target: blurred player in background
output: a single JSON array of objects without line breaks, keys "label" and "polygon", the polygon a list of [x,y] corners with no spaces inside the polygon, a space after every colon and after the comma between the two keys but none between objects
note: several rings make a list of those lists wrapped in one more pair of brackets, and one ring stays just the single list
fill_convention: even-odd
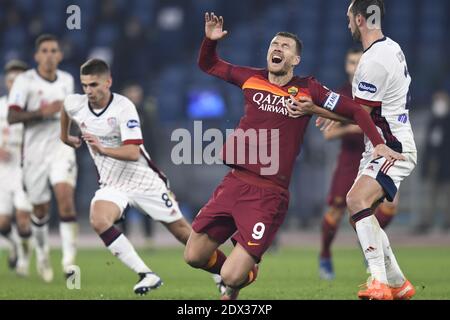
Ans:
[{"label": "blurred player in background", "polygon": [[127,205],[135,207],[155,220],[160,222],[184,245],[187,241],[192,228],[184,218],[174,197],[168,186],[167,178],[153,163],[144,147],[139,117],[135,106],[128,98],[110,91],[112,80],[109,66],[103,60],[91,59],[81,66],[80,72],[81,82],[85,95],[70,95],[65,99],[61,122],[61,141],[74,148],[81,146],[81,139],[68,133],[71,121],[75,121],[82,131],[82,139],[86,142],[97,169],[99,177],[99,187],[91,203],[90,221],[92,226],[111,253],[139,275],[139,281],[134,287],[134,293],[142,295],[162,285],[162,279],[151,270],[139,256],[126,236],[113,225],[120,220]]},{"label": "blurred player in background", "polygon": [[76,251],[76,240],[78,229],[74,201],[74,188],[76,183],[77,169],[74,150],[63,144],[59,139],[60,125],[59,120],[64,98],[74,91],[74,79],[69,73],[59,70],[58,66],[63,57],[57,38],[52,35],[45,34],[37,38],[35,49],[36,69],[32,69],[18,76],[11,90],[8,103],[9,107],[8,120],[10,124],[19,123],[24,123],[23,171],[25,190],[33,206],[32,225],[33,237],[35,238],[38,274],[47,282],[53,281],[53,271],[50,260],[50,252],[48,234],[48,228],[51,193],[50,184],[54,192],[60,218],[60,231],[62,243],[62,262],[63,272],[68,276],[71,272],[69,267],[75,263]]},{"label": "blurred player in background", "polygon": [[[417,152],[409,117],[410,96],[409,89],[411,79],[404,54],[399,45],[391,39],[384,36],[381,27],[381,21],[385,13],[383,0],[352,0],[347,13],[349,22],[348,26],[354,39],[362,43],[364,51],[359,63],[352,82],[352,93],[355,101],[369,113],[388,146],[402,154],[402,159],[391,159],[373,154],[374,144],[365,137],[366,148],[361,161],[357,178],[346,198],[347,206],[351,217],[350,221],[355,229],[371,274],[366,287],[358,292],[358,298],[374,300],[410,299],[415,293],[415,289],[402,272],[393,253],[387,236],[374,215],[375,209],[385,198],[392,203],[402,181],[411,174],[417,163]],[[291,116],[295,116],[297,111],[301,114],[307,110],[314,112],[317,108],[312,102],[294,102],[296,110],[290,109]],[[343,99],[342,95],[336,99]]]},{"label": "blurred player in background", "polygon": [[[364,143],[364,135],[361,130],[357,125],[340,123],[322,132],[326,140],[341,139],[341,149],[332,180],[329,194],[327,202],[329,207],[323,218],[322,223],[321,250],[319,258],[319,274],[322,279],[329,280],[334,279],[335,275],[332,261],[331,246],[336,235],[342,218],[346,210],[346,196],[354,182],[357,175],[362,154],[365,148]],[[352,98],[352,84],[354,75],[360,59],[363,53],[362,49],[354,48],[347,52],[345,67],[348,78],[348,80],[338,91],[339,94]],[[394,202],[383,202],[376,210],[375,215],[379,223],[381,228],[387,227],[396,212],[397,196]]]},{"label": "blurred player in background", "polygon": [[[300,78],[294,75],[294,69],[301,61],[302,44],[296,35],[285,32],[278,33],[271,42],[267,54],[267,69],[259,69],[232,65],[220,59],[216,51],[217,44],[227,33],[223,28],[223,18],[211,13],[205,13],[205,36],[200,50],[199,67],[205,72],[224,80],[241,88],[245,97],[245,114],[241,119],[238,129],[228,138],[221,155],[225,163],[233,168],[225,177],[207,204],[202,208],[194,219],[192,232],[185,250],[185,261],[192,266],[213,273],[220,273],[227,288],[222,300],[236,299],[240,289],[252,283],[256,278],[258,269],[257,265],[270,245],[284,219],[288,208],[289,196],[288,189],[295,160],[300,151],[304,133],[311,117],[308,115],[294,119],[289,116],[286,106],[293,97],[308,97],[322,106],[331,106],[340,114],[355,120],[371,138],[379,151],[387,156],[400,156],[385,146],[369,115],[349,98],[335,99],[336,95],[324,87],[312,77]],[[270,149],[276,166],[275,170],[268,172],[266,163],[260,158],[254,163],[250,158],[263,148]],[[228,258],[217,248],[231,236],[235,246]],[[259,141],[249,142],[245,137],[240,141],[239,134],[245,135],[255,131]],[[322,108],[317,108],[325,116],[342,118],[337,115]],[[237,149],[245,149],[243,154],[235,153],[235,141],[238,137]],[[271,136],[259,134],[261,130],[270,131]],[[246,161],[236,160],[244,156]],[[273,151],[275,144],[280,148]]]},{"label": "blurred player in background", "polygon": [[[0,182],[0,233],[8,240],[9,254],[8,260],[10,269],[15,269],[18,274],[22,276],[28,276],[29,257],[31,249],[29,240],[31,236],[30,215],[32,207],[27,198],[23,189],[22,180],[21,155],[23,132],[23,124],[9,125],[7,121],[8,107],[8,95],[0,98]],[[8,94],[16,77],[28,69],[26,63],[18,60],[12,60],[4,67],[5,77],[5,83]],[[13,223],[13,215],[15,211],[15,226]]]}]

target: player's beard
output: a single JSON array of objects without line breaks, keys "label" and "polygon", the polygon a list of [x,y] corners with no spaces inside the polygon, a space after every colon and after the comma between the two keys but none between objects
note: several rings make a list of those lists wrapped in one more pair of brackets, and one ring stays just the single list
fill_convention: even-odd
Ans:
[{"label": "player's beard", "polygon": [[275,72],[271,71],[269,72],[272,74],[278,77],[284,76],[288,73],[287,70],[283,69],[282,70],[276,71]]},{"label": "player's beard", "polygon": [[357,27],[353,33],[352,31],[352,36],[354,40],[354,41],[359,42],[361,42],[361,33],[359,29]]}]

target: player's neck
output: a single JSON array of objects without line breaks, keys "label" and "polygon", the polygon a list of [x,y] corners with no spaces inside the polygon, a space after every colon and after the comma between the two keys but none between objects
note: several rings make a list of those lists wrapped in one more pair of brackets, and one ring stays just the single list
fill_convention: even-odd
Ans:
[{"label": "player's neck", "polygon": [[366,50],[375,42],[385,37],[381,29],[377,29],[379,30],[371,30],[367,31],[363,36],[362,34],[362,41],[363,49]]},{"label": "player's neck", "polygon": [[40,66],[38,66],[37,69],[39,76],[48,81],[55,81],[57,76],[57,71],[56,69],[52,70],[47,70]]},{"label": "player's neck", "polygon": [[293,77],[293,71],[291,71],[286,74],[281,76],[279,76],[269,72],[268,77],[269,82],[273,84],[275,84],[282,87],[283,86],[290,82]]},{"label": "player's neck", "polygon": [[112,93],[110,91],[104,98],[97,103],[93,104],[92,102],[91,105],[94,110],[95,109],[103,109],[108,106],[108,105],[110,102]]}]

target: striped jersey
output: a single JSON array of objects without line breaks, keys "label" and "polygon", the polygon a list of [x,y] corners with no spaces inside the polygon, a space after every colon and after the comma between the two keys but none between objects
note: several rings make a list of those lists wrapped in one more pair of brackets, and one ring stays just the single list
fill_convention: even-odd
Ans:
[{"label": "striped jersey", "polygon": [[[41,106],[56,101],[63,101],[68,94],[72,94],[74,90],[74,82],[73,77],[68,73],[57,69],[56,78],[54,81],[47,80],[40,76],[36,69],[31,69],[17,76],[12,87],[9,95],[8,104],[9,108],[26,111],[35,111],[40,110]],[[60,114],[58,113],[49,118],[38,121],[29,122],[24,125],[25,130],[24,139],[24,158],[48,155],[58,148],[63,144],[60,139]]]},{"label": "striped jersey", "polygon": [[[387,145],[396,151],[401,152],[417,152],[409,117],[410,96],[409,91],[411,80],[405,56],[400,46],[390,38],[384,37],[371,45],[363,54],[360,61],[355,74],[352,86],[353,95],[356,102],[373,108],[371,115],[374,122]],[[371,143],[366,138],[366,151],[371,151],[373,147]]]},{"label": "striped jersey", "polygon": [[129,193],[143,193],[159,189],[167,182],[166,178],[154,165],[144,147],[139,117],[135,106],[129,99],[113,92],[108,105],[102,109],[93,109],[90,104],[86,95],[69,95],[64,102],[64,108],[68,115],[80,128],[82,132],[89,133],[97,136],[100,142],[104,147],[115,148],[128,144],[140,145],[141,154],[138,161],[127,161],[115,159],[111,157],[94,153],[92,149],[88,146],[91,155],[94,161],[99,177],[100,188],[111,187]]}]

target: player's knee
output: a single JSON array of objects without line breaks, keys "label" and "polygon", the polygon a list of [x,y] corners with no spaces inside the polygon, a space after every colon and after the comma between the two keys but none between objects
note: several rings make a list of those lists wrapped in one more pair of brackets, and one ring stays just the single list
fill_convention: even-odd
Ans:
[{"label": "player's knee", "polygon": [[230,268],[222,268],[221,272],[221,276],[224,283],[228,286],[235,288],[237,288],[242,285],[245,281],[248,275],[246,274],[241,274]]},{"label": "player's knee", "polygon": [[354,214],[369,207],[369,206],[364,203],[364,201],[360,195],[359,195],[355,192],[349,192],[346,197],[347,206],[351,214]]},{"label": "player's knee", "polygon": [[99,215],[93,214],[91,214],[90,217],[90,223],[92,227],[97,234],[101,234],[102,233],[111,227],[113,225],[108,220],[104,218]]},{"label": "player's knee", "polygon": [[185,248],[184,255],[184,259],[187,264],[194,268],[204,268],[208,261],[209,260],[204,258],[201,254],[197,252],[188,246]]},{"label": "player's knee", "polygon": [[43,219],[47,217],[49,209],[49,205],[45,204],[41,205],[35,205],[33,209],[33,216],[38,219]]},{"label": "player's knee", "polygon": [[74,211],[75,213],[74,206],[74,205],[71,199],[62,199],[64,200],[60,200],[58,204],[59,213],[61,217],[66,218],[74,216]]}]

